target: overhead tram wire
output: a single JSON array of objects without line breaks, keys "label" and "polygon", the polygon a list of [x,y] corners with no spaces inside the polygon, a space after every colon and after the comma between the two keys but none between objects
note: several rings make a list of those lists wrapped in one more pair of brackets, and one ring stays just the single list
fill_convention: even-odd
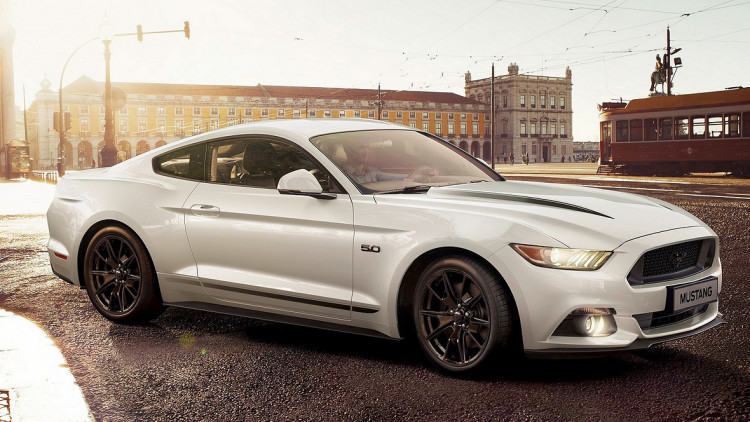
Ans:
[{"label": "overhead tram wire", "polygon": [[[608,9],[616,0],[602,6],[579,2],[555,0],[538,0],[551,5],[509,0],[503,0],[494,2],[477,13],[463,23],[450,30],[442,39],[471,22],[483,13],[501,2],[544,8],[563,8],[555,5],[564,5],[583,6],[576,9],[590,9],[590,11],[572,19],[548,31],[514,46],[507,50],[515,49],[585,17],[597,11],[604,11],[606,15],[612,9],[637,11],[649,13],[676,14],[674,16],[628,27],[604,31],[616,33],[673,20],[677,17],[680,21],[669,24],[672,28],[687,17],[697,14],[750,4],[750,1],[732,4],[732,0],[723,1],[703,9],[687,13],[683,13],[661,10],[628,7],[621,5]],[[490,61],[500,61],[504,55],[493,54],[465,55],[415,52],[334,42],[335,46],[360,50],[375,51],[390,54],[397,54],[404,57],[403,63],[410,60],[421,59],[468,59],[474,64]],[[614,60],[632,55],[657,50],[635,50],[643,41],[621,51],[626,53],[612,57],[605,56],[610,52],[596,52],[596,57],[575,59],[558,65],[545,66],[545,69],[552,69],[575,64],[581,65],[595,63],[604,60]],[[647,34],[637,37],[633,37],[622,40],[617,40],[593,46],[594,48],[606,45],[615,44],[642,37],[646,38],[644,42],[659,34]],[[566,51],[562,53],[555,53],[545,52],[544,57],[553,57],[591,54],[587,52],[574,52]],[[455,72],[440,72],[441,75],[426,82],[425,86],[447,85],[438,81],[444,78],[446,73],[452,74]],[[416,73],[403,70],[399,72],[383,72],[401,78],[405,78]],[[302,37],[298,42],[324,44],[331,45],[331,43]],[[540,56],[540,54],[514,56],[533,57]],[[290,41],[300,37],[289,36]],[[429,46],[433,47],[439,40]],[[230,31],[241,33],[243,31]],[[600,31],[589,31],[592,33]],[[424,72],[428,74],[433,72]]]},{"label": "overhead tram wire", "polygon": [[[569,4],[579,6],[575,9],[589,9],[596,10],[599,6],[595,4],[578,2],[555,0],[537,0],[541,2],[561,4]],[[533,4],[526,2],[506,0],[506,2],[533,6],[569,10],[576,10],[569,7],[559,6],[548,6],[541,4]],[[658,13],[672,14],[677,12],[675,12],[660,10],[648,9],[629,7],[620,7],[621,10],[636,11]]]}]

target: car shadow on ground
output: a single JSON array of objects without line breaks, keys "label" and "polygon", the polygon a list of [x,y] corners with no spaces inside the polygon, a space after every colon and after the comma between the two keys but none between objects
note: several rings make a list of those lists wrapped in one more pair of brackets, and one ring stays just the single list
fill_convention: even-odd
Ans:
[{"label": "car shadow on ground", "polygon": [[[237,348],[251,348],[261,346],[273,349],[292,351],[298,355],[328,355],[330,360],[349,358],[358,360],[360,369],[365,370],[370,362],[373,371],[384,364],[397,366],[402,370],[433,371],[435,375],[457,376],[443,373],[432,367],[423,355],[416,342],[407,340],[398,341],[292,325],[261,321],[252,319],[178,308],[169,308],[161,317],[150,323],[139,325],[124,325],[112,324],[109,334],[117,348],[144,350],[145,343],[157,347],[176,347],[185,341],[184,334],[189,333],[188,341],[201,340],[205,343],[210,343],[212,337],[221,337],[221,341],[231,340]],[[497,365],[477,373],[457,377],[468,381],[485,382],[518,382],[545,383],[589,381],[623,378],[645,375],[650,373],[675,370],[696,364],[703,367],[722,366],[723,363],[684,351],[675,346],[661,345],[645,351],[616,353],[599,357],[545,360],[527,358],[519,354],[511,356],[497,356]],[[134,337],[140,337],[139,344],[133,344]],[[122,343],[116,339],[128,339]]]}]

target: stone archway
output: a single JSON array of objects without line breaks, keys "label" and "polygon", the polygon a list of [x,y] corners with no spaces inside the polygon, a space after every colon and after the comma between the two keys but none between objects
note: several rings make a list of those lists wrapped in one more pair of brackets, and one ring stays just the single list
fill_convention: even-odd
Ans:
[{"label": "stone archway", "polygon": [[160,147],[167,144],[164,140],[160,140],[156,142],[155,147],[156,148]]},{"label": "stone archway", "polygon": [[136,156],[146,152],[150,150],[150,146],[147,140],[142,140],[137,143],[136,148]]},{"label": "stone archway", "polygon": [[117,156],[117,162],[121,162],[131,158],[132,156],[132,149],[131,144],[127,141],[120,141],[117,146],[118,151]]},{"label": "stone archway", "polygon": [[470,150],[471,155],[476,157],[480,157],[481,151],[480,145],[478,141],[473,141],[471,145],[471,152]]},{"label": "stone archway", "polygon": [[458,145],[460,149],[465,150],[463,151],[469,152],[468,150],[469,146],[467,142],[465,141],[460,141],[459,145]]},{"label": "stone archway", "polygon": [[78,154],[77,167],[81,169],[86,169],[91,168],[96,166],[92,164],[93,152],[93,148],[90,142],[86,141],[81,141],[78,145]]}]

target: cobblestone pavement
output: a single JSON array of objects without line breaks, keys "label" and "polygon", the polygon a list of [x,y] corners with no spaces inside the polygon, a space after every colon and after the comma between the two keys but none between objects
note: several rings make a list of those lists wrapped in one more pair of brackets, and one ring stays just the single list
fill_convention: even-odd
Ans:
[{"label": "cobblestone pavement", "polygon": [[[47,238],[46,223],[43,215],[0,216],[0,290],[0,307],[36,322],[57,342],[95,417],[100,421],[245,420],[547,420],[612,420],[635,421],[748,420],[750,413],[750,289],[747,255],[750,242],[750,187],[723,183],[696,183],[696,179],[660,182],[624,181],[617,177],[582,181],[580,176],[555,176],[554,182],[596,185],[650,195],[680,205],[708,223],[720,236],[724,281],[720,309],[729,323],[700,335],[664,344],[644,352],[619,354],[608,358],[554,361],[512,361],[496,370],[468,378],[452,378],[432,369],[424,360],[417,347],[407,342],[389,341],[181,309],[170,309],[150,323],[142,325],[117,325],[102,318],[92,307],[84,291],[66,284],[51,274],[45,248]],[[508,178],[553,181],[539,176],[514,174]]]}]

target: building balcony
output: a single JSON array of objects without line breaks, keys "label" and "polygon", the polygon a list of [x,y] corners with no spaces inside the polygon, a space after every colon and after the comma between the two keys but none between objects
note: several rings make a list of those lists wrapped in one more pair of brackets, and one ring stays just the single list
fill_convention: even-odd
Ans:
[{"label": "building balcony", "polygon": [[185,131],[183,130],[177,130],[175,131],[174,132],[174,136],[183,137],[185,136]]},{"label": "building balcony", "polygon": [[148,132],[146,131],[139,131],[138,133],[137,131],[137,136],[141,137],[145,137],[148,136]]},{"label": "building balcony", "polygon": [[529,136],[527,135],[529,134],[520,134],[520,137],[524,137],[524,138]]},{"label": "building balcony", "polygon": [[478,134],[474,134],[473,133],[472,138],[480,138],[480,135]]},{"label": "building balcony", "polygon": [[80,131],[79,133],[79,137],[86,138],[91,136],[91,132],[89,131]]},{"label": "building balcony", "polygon": [[559,136],[561,137],[559,138],[565,138],[569,137],[565,134],[563,134]]}]

